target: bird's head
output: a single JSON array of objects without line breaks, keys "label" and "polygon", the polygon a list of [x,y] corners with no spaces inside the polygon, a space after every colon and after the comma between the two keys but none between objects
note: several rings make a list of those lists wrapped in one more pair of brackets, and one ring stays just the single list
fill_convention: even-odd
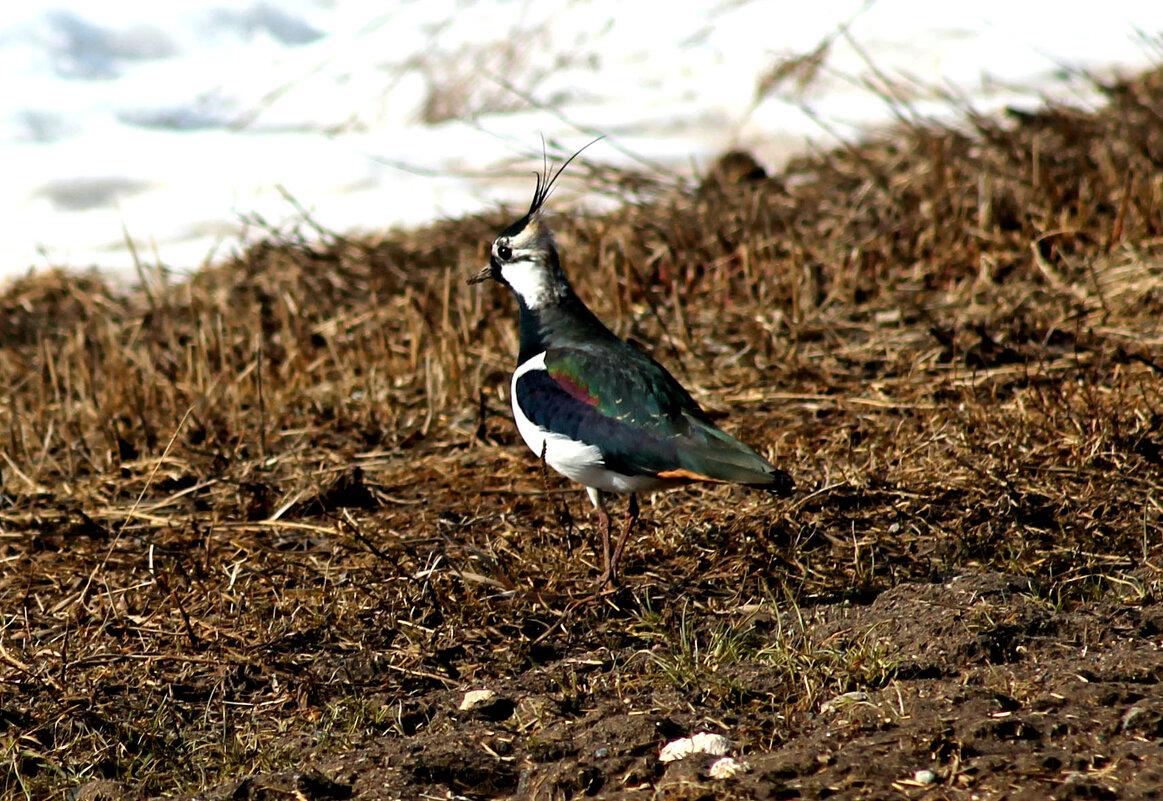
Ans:
[{"label": "bird's head", "polygon": [[557,179],[569,164],[582,150],[576,152],[550,177],[548,169],[541,173],[535,173],[537,181],[533,198],[527,213],[509,226],[493,241],[488,265],[467,280],[470,285],[491,279],[508,287],[531,309],[545,304],[569,291],[568,282],[561,268],[552,233],[543,218],[543,208]]},{"label": "bird's head", "polygon": [[540,209],[536,208],[509,226],[493,241],[488,265],[467,280],[471,285],[492,279],[508,287],[520,297],[528,307],[535,308],[544,303],[555,293],[556,286],[563,279],[552,234],[542,218]]}]

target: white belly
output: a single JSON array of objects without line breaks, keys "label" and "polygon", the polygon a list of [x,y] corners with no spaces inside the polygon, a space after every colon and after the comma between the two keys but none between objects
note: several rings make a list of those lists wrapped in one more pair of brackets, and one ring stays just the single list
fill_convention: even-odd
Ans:
[{"label": "white belly", "polygon": [[536,424],[525,415],[517,404],[516,384],[519,378],[530,371],[546,369],[543,353],[524,362],[514,373],[511,384],[512,405],[517,428],[525,442],[538,458],[544,457],[546,463],[553,469],[575,482],[601,491],[623,493],[634,493],[652,490],[667,485],[665,481],[647,476],[628,476],[606,468],[599,448],[550,431]]}]

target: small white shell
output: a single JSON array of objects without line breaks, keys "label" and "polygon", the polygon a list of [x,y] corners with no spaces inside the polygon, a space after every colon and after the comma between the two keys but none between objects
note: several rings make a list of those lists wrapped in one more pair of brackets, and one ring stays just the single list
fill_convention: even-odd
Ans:
[{"label": "small white shell", "polygon": [[708,754],[718,756],[726,755],[730,751],[732,743],[724,736],[707,732],[699,732],[689,737],[677,739],[666,744],[661,750],[659,756],[660,761],[666,763],[682,759],[693,754]]},{"label": "small white shell", "polygon": [[497,697],[497,693],[491,690],[485,689],[467,691],[458,708],[459,711],[470,711],[479,707],[490,704],[495,701]]},{"label": "small white shell", "polygon": [[926,786],[934,784],[937,780],[937,774],[933,771],[929,769],[921,769],[914,772],[913,781],[918,784]]},{"label": "small white shell", "polygon": [[724,756],[718,759],[709,767],[708,774],[712,779],[719,780],[731,779],[742,775],[749,771],[751,767],[747,762]]}]

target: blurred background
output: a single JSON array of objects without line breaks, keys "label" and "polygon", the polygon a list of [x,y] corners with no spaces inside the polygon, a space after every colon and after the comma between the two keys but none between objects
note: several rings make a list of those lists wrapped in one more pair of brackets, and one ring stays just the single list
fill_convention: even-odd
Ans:
[{"label": "blurred background", "polygon": [[702,172],[728,148],[747,148],[770,170],[799,151],[855,139],[904,115],[948,119],[967,105],[986,113],[1009,107],[1032,109],[1049,99],[1081,105],[1097,103],[1093,80],[1128,75],[1160,62],[1163,3],[1108,0],[1101,7],[1000,1],[948,4],[903,1],[802,3],[779,0],[698,0],[660,12],[654,4],[593,0],[364,3],[351,0],[104,2],[10,3],[0,15],[0,161],[3,166],[0,279],[54,266],[91,268],[134,281],[134,261],[182,274],[244,248],[250,228],[293,224],[307,214],[320,226],[340,232],[397,228],[527,200],[543,146],[557,159],[603,133],[584,158],[681,182]]}]

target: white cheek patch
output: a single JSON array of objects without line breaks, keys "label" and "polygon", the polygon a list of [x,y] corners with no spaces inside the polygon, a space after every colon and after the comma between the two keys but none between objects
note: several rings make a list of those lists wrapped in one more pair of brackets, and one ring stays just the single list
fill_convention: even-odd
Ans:
[{"label": "white cheek patch", "polygon": [[551,288],[547,272],[541,264],[526,259],[505,263],[501,268],[501,275],[505,282],[517,293],[528,308],[533,309],[537,308],[545,302],[551,295]]}]

